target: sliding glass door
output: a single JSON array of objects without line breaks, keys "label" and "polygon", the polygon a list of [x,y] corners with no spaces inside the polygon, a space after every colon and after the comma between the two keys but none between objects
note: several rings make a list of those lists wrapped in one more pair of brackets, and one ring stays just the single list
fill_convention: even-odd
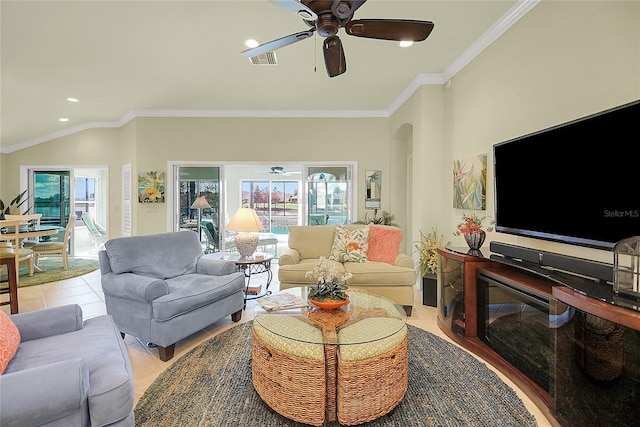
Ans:
[{"label": "sliding glass door", "polygon": [[34,213],[38,213],[42,214],[41,224],[54,225],[63,227],[67,225],[68,218],[71,212],[71,171],[34,171],[33,174],[34,189],[33,193],[34,207]]},{"label": "sliding glass door", "polygon": [[265,232],[281,234],[286,234],[288,225],[297,225],[300,223],[299,218],[299,207],[298,198],[300,185],[298,180],[290,180],[282,179],[264,180],[245,180],[241,181],[242,200],[242,207],[250,207],[255,209],[265,228]]},{"label": "sliding glass door", "polygon": [[174,229],[185,229],[197,232],[207,252],[218,252],[220,248],[220,171],[218,167],[179,167],[177,168],[178,184],[178,213]]},{"label": "sliding glass door", "polygon": [[348,166],[314,166],[307,169],[307,214],[307,225],[344,224],[352,222],[352,178],[352,168]]},{"label": "sliding glass door", "polygon": [[[347,224],[355,221],[354,203],[355,185],[352,178],[355,174],[355,162],[274,165],[261,162],[220,164],[204,163],[177,163],[170,165],[173,177],[169,183],[167,200],[171,206],[169,230],[191,230],[199,234],[205,252],[225,251],[226,224],[239,207],[253,207],[263,222],[265,233],[275,234],[279,245],[286,247],[289,225]],[[202,226],[209,228],[216,234],[209,236]],[[198,197],[203,197],[207,203],[203,205]]]}]

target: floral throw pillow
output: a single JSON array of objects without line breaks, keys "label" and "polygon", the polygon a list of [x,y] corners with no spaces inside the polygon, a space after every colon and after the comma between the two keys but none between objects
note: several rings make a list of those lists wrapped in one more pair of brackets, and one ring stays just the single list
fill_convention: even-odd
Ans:
[{"label": "floral throw pillow", "polygon": [[2,311],[0,311],[0,374],[2,374],[17,351],[21,339],[19,331],[11,319],[9,315]]},{"label": "floral throw pillow", "polygon": [[330,259],[341,262],[355,262],[362,263],[367,262],[367,254],[369,234],[369,226],[365,226],[351,231],[340,225],[337,225],[335,231],[334,240],[331,252]]}]

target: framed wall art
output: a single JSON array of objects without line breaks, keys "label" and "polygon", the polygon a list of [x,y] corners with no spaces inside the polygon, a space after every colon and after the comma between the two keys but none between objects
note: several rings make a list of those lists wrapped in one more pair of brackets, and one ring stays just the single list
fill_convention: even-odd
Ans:
[{"label": "framed wall art", "polygon": [[139,172],[138,177],[138,199],[139,203],[164,203],[165,199],[165,172],[150,171],[148,172]]},{"label": "framed wall art", "polygon": [[487,155],[483,154],[461,160],[454,161],[453,170],[453,207],[461,209],[482,210],[486,210],[486,187]]}]

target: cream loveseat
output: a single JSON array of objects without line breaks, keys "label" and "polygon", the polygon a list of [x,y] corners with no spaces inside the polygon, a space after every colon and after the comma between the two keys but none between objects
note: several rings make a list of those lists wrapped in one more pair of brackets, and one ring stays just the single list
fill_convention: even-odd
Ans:
[{"label": "cream loveseat", "polygon": [[[416,273],[413,260],[409,255],[398,252],[403,232],[397,227],[377,225],[350,224],[343,227],[348,233],[367,226],[366,254],[365,262],[340,262],[341,269],[354,275],[348,281],[349,287],[362,289],[382,295],[403,306],[408,316],[411,315],[414,296],[414,286],[416,282]],[[305,277],[307,271],[317,265],[321,256],[328,258],[331,256],[339,225],[319,225],[315,226],[289,226],[288,249],[280,256],[278,274],[281,290],[303,285],[314,284],[313,280]]]}]

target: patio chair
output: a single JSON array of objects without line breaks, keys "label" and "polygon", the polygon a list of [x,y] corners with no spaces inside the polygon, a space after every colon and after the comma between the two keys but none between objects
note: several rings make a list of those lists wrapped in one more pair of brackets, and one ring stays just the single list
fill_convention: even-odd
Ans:
[{"label": "patio chair", "polygon": [[213,253],[218,251],[218,239],[219,235],[214,225],[210,222],[203,222],[201,228],[206,238],[206,247],[204,251],[205,254]]},{"label": "patio chair", "polygon": [[82,219],[90,235],[91,240],[94,245],[99,248],[108,240],[108,235],[106,229],[100,225],[94,222],[92,216],[87,212],[82,212]]}]

